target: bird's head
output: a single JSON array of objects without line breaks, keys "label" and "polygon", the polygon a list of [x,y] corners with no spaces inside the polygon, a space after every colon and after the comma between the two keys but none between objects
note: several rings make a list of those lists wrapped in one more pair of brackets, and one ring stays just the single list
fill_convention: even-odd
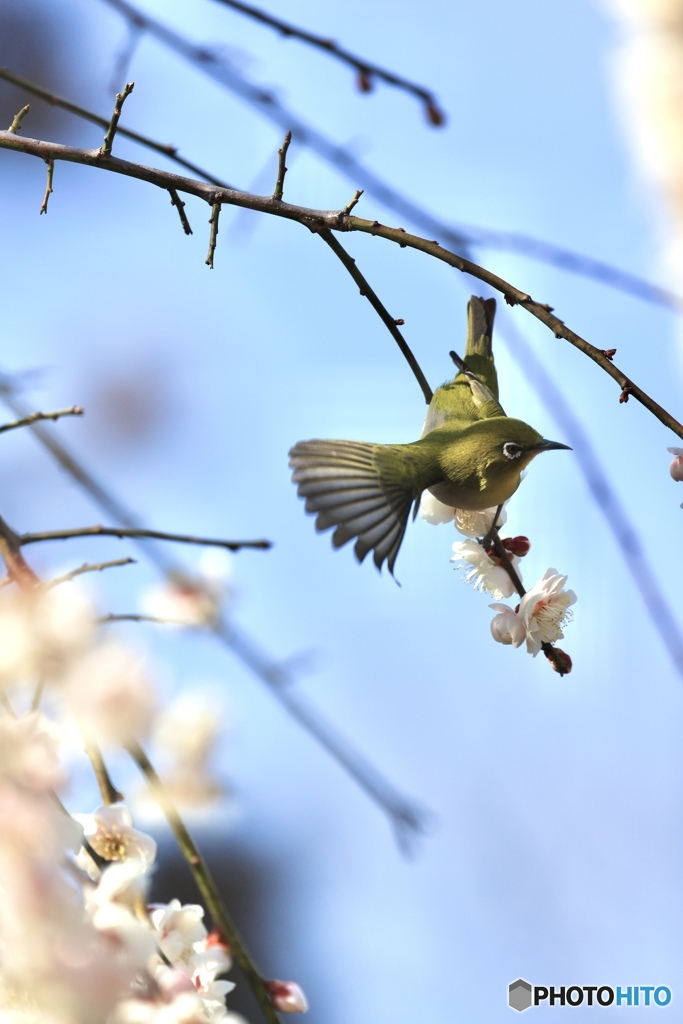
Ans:
[{"label": "bird's head", "polygon": [[499,477],[517,475],[523,471],[535,456],[541,452],[558,449],[572,450],[567,445],[545,439],[533,428],[523,421],[507,417],[497,417],[477,424],[480,430],[478,443],[481,457],[486,466],[487,476]]}]

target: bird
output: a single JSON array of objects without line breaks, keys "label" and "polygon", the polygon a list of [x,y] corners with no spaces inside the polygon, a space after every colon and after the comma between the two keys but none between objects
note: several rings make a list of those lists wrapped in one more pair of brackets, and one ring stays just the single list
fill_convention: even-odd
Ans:
[{"label": "bird", "polygon": [[354,552],[359,563],[372,551],[374,563],[380,572],[385,561],[392,576],[412,507],[414,520],[425,489],[445,505],[464,510],[481,511],[503,505],[517,490],[524,470],[538,453],[555,449],[570,449],[568,445],[547,440],[527,423],[507,416],[498,400],[498,383],[492,348],[492,332],[496,306],[495,300],[472,296],[468,304],[468,326],[464,361],[454,351],[450,354],[458,369],[455,377],[438,388],[431,399],[420,439],[407,444],[384,444],[347,440],[313,440],[297,442],[289,451],[289,463],[299,496],[305,499],[305,510],[317,516],[315,525],[318,532],[335,528],[331,541],[336,549],[355,539]]}]

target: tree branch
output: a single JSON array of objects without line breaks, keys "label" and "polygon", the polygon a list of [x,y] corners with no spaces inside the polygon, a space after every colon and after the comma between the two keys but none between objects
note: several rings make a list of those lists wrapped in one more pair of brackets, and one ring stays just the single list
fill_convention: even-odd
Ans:
[{"label": "tree branch", "polygon": [[121,538],[151,539],[225,548],[232,551],[236,551],[245,548],[264,550],[270,549],[272,545],[271,541],[263,540],[233,541],[220,539],[203,538],[197,536],[142,529],[132,529],[120,527],[105,527],[96,525],[89,527],[21,534],[19,538],[20,545],[53,540],[63,540],[87,536],[111,536]]},{"label": "tree branch", "polygon": [[149,182],[167,190],[171,188],[196,196],[212,205],[219,203],[247,208],[296,221],[313,230],[360,231],[430,255],[487,284],[502,294],[510,305],[519,304],[551,330],[556,337],[565,339],[589,357],[617,382],[622,395],[631,395],[679,437],[683,438],[683,425],[679,422],[615,365],[605,351],[596,347],[571,330],[553,314],[550,306],[534,301],[530,295],[482,267],[432,241],[374,221],[346,215],[341,211],[322,211],[294,205],[232,189],[215,189],[209,184],[109,156],[102,156],[99,150],[87,150],[21,137],[9,132],[0,132],[0,147],[21,152],[44,159],[62,160],[100,168]]}]

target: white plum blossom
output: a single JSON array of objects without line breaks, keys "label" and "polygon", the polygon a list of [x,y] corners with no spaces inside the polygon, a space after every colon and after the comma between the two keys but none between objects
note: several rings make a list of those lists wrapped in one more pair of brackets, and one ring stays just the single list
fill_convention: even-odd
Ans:
[{"label": "white plum blossom", "polygon": [[419,513],[421,518],[432,525],[441,525],[453,521],[455,510],[451,507],[446,505],[438,500],[429,490],[424,490],[421,497]]},{"label": "white plum blossom", "polygon": [[[515,587],[507,571],[498,561],[491,558],[486,552],[481,545],[471,538],[465,541],[454,543],[452,547],[454,554],[450,561],[458,563],[457,568],[470,567],[465,576],[465,582],[472,582],[475,588],[489,593],[498,600],[502,598],[509,597],[515,592]],[[510,561],[515,567],[518,560],[515,556],[511,556]]]},{"label": "white plum blossom", "polygon": [[[429,491],[425,490],[422,495],[420,507],[420,517],[432,525],[439,525],[452,522],[457,530],[465,536],[472,538],[485,537],[491,529],[497,510],[497,506],[481,511],[474,511],[450,507],[444,504],[434,497]],[[496,522],[497,527],[503,526],[507,519],[507,514],[504,506]]]},{"label": "white plum blossom", "polygon": [[683,448],[677,447],[668,447],[668,451],[675,456],[674,457],[670,464],[670,475],[674,480],[679,482],[683,480]]},{"label": "white plum blossom", "polygon": [[535,657],[545,642],[553,643],[564,636],[562,628],[572,617],[568,609],[578,599],[573,591],[563,589],[568,576],[559,574],[555,568],[549,568],[541,580],[525,594],[520,603],[519,615],[525,625],[527,650]]},{"label": "white plum blossom", "polygon": [[[151,837],[133,828],[131,815],[127,807],[121,803],[101,807],[91,814],[74,814],[73,817],[83,828],[85,836],[93,850],[106,861],[117,862],[132,859],[139,861],[143,868],[148,867],[155,861],[157,848],[156,843]],[[79,855],[77,863],[86,870],[91,871],[93,866],[91,857],[83,850]]]},{"label": "white plum blossom", "polygon": [[505,645],[511,645],[516,648],[522,644],[526,636],[526,627],[520,616],[506,604],[494,603],[489,606],[498,612],[491,622],[491,634],[496,641]]}]

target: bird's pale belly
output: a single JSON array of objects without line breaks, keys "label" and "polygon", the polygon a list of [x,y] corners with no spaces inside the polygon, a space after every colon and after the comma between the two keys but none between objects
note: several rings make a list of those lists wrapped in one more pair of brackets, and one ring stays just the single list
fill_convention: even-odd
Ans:
[{"label": "bird's pale belly", "polygon": [[520,481],[518,476],[516,480],[507,479],[502,483],[490,485],[482,489],[475,485],[471,486],[459,484],[446,480],[428,488],[429,492],[436,498],[445,505],[470,511],[480,511],[497,506],[508,500],[517,488]]}]

